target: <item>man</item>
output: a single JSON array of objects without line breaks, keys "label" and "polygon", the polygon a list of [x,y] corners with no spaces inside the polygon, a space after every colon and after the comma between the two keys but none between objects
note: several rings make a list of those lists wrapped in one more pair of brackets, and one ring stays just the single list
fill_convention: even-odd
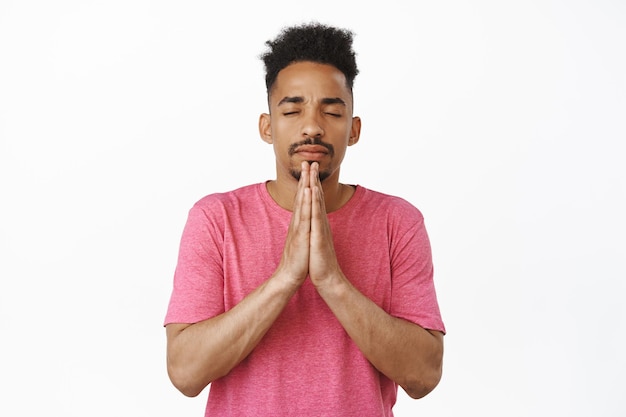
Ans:
[{"label": "man", "polygon": [[284,29],[274,41],[267,41],[268,50],[264,55],[269,112],[259,117],[260,138],[274,147],[277,179],[202,198],[192,207],[183,233],[171,300],[166,318],[168,372],[173,383],[184,395],[195,396],[211,383],[206,416],[391,416],[399,385],[413,398],[423,397],[439,383],[442,368],[444,326],[441,319],[434,288],[430,246],[421,213],[406,200],[339,182],[340,166],[348,147],[359,141],[361,120],[353,115],[352,87],[357,70],[351,32],[315,23]]}]

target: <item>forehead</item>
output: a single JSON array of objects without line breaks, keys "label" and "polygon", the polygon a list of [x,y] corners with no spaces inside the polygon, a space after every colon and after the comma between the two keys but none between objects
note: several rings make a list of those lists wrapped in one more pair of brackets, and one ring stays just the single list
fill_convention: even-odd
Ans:
[{"label": "forehead", "polygon": [[302,97],[305,99],[320,99],[334,97],[342,98],[347,102],[351,102],[351,95],[344,74],[335,67],[331,65],[305,61],[290,64],[279,72],[270,95],[270,100],[274,105],[285,97]]}]

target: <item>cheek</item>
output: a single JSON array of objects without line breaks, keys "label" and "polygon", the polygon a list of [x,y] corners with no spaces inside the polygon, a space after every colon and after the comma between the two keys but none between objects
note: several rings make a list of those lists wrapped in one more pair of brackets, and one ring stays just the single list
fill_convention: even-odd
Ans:
[{"label": "cheek", "polygon": [[289,141],[294,134],[295,130],[293,124],[288,122],[283,119],[279,120],[272,124],[272,136],[275,141],[282,142]]},{"label": "cheek", "polygon": [[339,134],[346,138],[350,138],[352,131],[352,127],[351,123],[347,123],[343,122],[341,124],[334,127],[335,131]]}]

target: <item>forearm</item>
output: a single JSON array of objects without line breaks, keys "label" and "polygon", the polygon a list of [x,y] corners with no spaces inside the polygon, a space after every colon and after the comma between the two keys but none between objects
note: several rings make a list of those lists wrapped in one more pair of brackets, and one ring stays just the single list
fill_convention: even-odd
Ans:
[{"label": "forearm", "polygon": [[361,293],[341,274],[321,286],[318,291],[352,339],[374,367],[401,386],[413,398],[423,397],[435,388],[441,378],[443,350],[443,338],[441,332],[431,332],[413,323],[390,315]]},{"label": "forearm", "polygon": [[245,358],[257,345],[274,322],[297,289],[293,284],[289,284],[278,275],[274,275],[250,294],[232,309],[218,316],[191,325],[179,324],[171,324],[167,326],[167,358],[168,372],[173,383],[180,391],[189,396],[196,396],[212,381],[225,375]]}]

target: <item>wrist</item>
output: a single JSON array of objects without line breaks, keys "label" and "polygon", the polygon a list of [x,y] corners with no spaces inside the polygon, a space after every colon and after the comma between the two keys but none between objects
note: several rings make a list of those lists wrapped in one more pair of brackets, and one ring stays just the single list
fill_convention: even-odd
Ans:
[{"label": "wrist", "polygon": [[341,299],[348,293],[352,286],[345,276],[341,271],[337,271],[337,272],[329,275],[325,278],[316,282],[312,280],[319,294],[326,300],[333,299]]},{"label": "wrist", "polygon": [[283,268],[279,267],[271,277],[268,281],[271,282],[276,289],[278,291],[286,293],[290,296],[294,294],[299,288],[305,280],[306,276],[302,277],[290,272]]}]

